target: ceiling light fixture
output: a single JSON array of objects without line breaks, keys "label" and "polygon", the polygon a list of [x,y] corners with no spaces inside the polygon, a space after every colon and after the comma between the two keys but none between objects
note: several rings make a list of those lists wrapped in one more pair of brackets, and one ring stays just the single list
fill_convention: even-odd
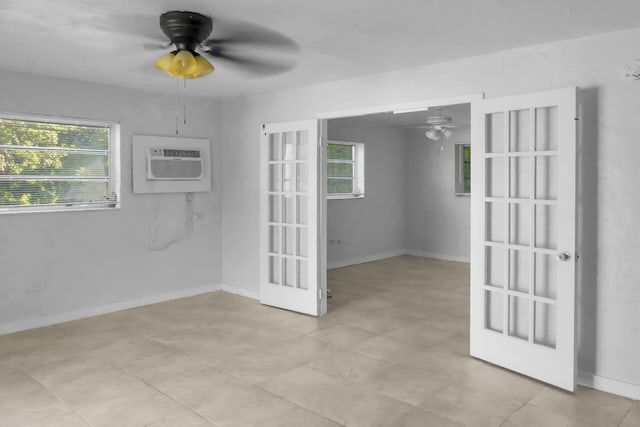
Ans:
[{"label": "ceiling light fixture", "polygon": [[451,129],[456,127],[451,124],[451,117],[441,115],[441,110],[439,109],[437,115],[429,116],[427,118],[427,124],[429,127],[425,134],[428,139],[435,140],[439,140],[442,134],[447,139],[451,137],[453,133]]},{"label": "ceiling light fixture", "polygon": [[209,61],[201,55],[188,49],[176,50],[165,55],[160,58],[155,62],[155,66],[167,74],[173,77],[188,79],[192,79],[201,77],[211,73],[215,69]]}]

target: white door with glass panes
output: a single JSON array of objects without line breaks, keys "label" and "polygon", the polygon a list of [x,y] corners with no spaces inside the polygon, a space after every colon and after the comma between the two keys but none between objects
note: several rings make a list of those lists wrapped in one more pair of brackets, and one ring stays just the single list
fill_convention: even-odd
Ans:
[{"label": "white door with glass panes", "polygon": [[576,211],[576,88],[566,89],[472,102],[472,112],[471,277],[470,351],[473,356],[571,391],[575,389],[575,365]]},{"label": "white door with glass panes", "polygon": [[260,267],[260,301],[264,304],[312,315],[319,315],[321,294],[318,271],[318,132],[318,122],[314,120],[263,125],[261,141],[261,154]]}]

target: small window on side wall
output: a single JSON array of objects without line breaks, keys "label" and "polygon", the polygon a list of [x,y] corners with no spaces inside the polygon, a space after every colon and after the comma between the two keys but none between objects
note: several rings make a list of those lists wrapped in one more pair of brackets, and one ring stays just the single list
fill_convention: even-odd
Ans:
[{"label": "small window on side wall", "polygon": [[455,191],[455,195],[470,195],[471,189],[471,151],[470,144],[466,143],[455,143],[455,174],[456,172]]},{"label": "small window on side wall", "polygon": [[327,145],[327,166],[326,170],[327,182],[327,197],[330,199],[337,199],[360,198],[364,197],[364,144],[355,142],[331,141]]}]

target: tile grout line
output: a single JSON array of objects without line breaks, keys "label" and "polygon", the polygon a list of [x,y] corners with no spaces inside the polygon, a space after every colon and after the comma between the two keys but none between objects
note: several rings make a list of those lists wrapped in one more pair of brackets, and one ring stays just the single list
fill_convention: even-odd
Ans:
[{"label": "tile grout line", "polygon": [[[632,404],[626,412],[625,412],[620,421],[618,424],[618,427],[622,426],[622,424],[625,420],[626,418],[632,410],[635,404],[636,403],[632,403]],[[638,402],[640,402],[639,400]]]},{"label": "tile grout line", "polygon": [[[330,419],[323,415],[302,406],[270,391],[265,389],[257,384],[253,384],[236,375],[224,371],[209,362],[209,361],[198,356],[181,350],[167,344],[160,342],[162,344],[168,347],[172,350],[190,356],[208,366],[217,372],[230,377],[239,381],[245,385],[251,387],[255,387],[267,393],[276,398],[284,400],[299,408],[313,413],[322,418],[343,426],[345,425]],[[122,368],[118,366],[118,368],[123,370],[126,374],[135,378],[174,401],[184,408],[210,423],[215,427],[219,427],[219,425],[200,414],[194,409],[188,407],[148,382],[134,374],[131,374]],[[296,368],[303,366],[295,362]]]},{"label": "tile grout line", "polygon": [[77,416],[86,423],[89,427],[94,427],[94,425],[90,422],[83,416],[79,413],[51,390],[42,383],[29,372],[21,366],[8,362],[13,366],[21,371],[43,388],[46,392],[63,406],[69,410],[69,411]]},{"label": "tile grout line", "polygon": [[[315,414],[322,418],[335,423],[341,426],[346,426],[342,422],[329,418],[325,415],[321,414],[310,408],[308,408],[297,403],[292,401],[286,397],[275,393],[265,388],[259,383],[253,385],[254,386],[276,397],[284,400],[298,407]],[[301,367],[307,367],[306,365],[301,365],[297,364],[295,365],[299,365],[291,370],[297,369]],[[282,375],[291,371],[287,371],[276,376]],[[314,368],[308,367],[312,369]],[[329,374],[323,373],[327,375]],[[330,376],[334,378],[336,377]]]},{"label": "tile grout line", "polygon": [[[198,417],[211,424],[215,427],[219,427],[219,425],[205,417],[199,413],[183,404],[172,396],[159,389],[152,384],[141,378],[133,374],[131,374],[122,368],[116,365],[120,369],[127,375],[132,377],[143,383],[152,389],[168,398],[176,403],[181,407],[192,413]],[[161,420],[154,420],[151,424]]]},{"label": "tile grout line", "polygon": [[511,413],[511,414],[505,421],[500,424],[500,427],[504,426],[507,422],[513,418],[517,413],[525,407],[536,397],[541,393],[544,391],[545,387],[543,386],[540,391],[536,393],[522,405],[517,409]]}]

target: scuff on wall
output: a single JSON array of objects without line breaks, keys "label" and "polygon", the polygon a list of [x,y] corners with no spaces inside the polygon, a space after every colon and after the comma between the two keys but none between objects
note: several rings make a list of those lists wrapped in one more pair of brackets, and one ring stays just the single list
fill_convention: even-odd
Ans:
[{"label": "scuff on wall", "polygon": [[170,203],[163,201],[159,195],[151,195],[149,214],[149,249],[156,251],[161,251],[166,249],[173,245],[186,239],[194,232],[195,223],[200,217],[194,210],[193,203],[194,193],[185,193],[186,203],[184,205],[173,202]]}]

